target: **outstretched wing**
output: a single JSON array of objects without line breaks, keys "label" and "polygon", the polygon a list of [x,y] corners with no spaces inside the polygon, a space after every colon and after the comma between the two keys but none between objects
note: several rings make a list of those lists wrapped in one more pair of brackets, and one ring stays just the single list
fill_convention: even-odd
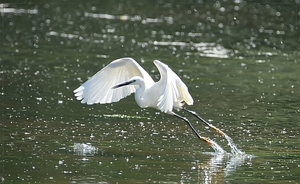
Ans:
[{"label": "outstretched wing", "polygon": [[188,105],[192,105],[193,103],[193,99],[189,93],[187,87],[177,75],[165,64],[155,59],[154,63],[157,67],[160,73],[161,77],[159,83],[161,83],[162,87],[160,93],[161,93],[157,105],[159,109],[163,112],[168,113],[172,112],[174,106],[175,107],[181,107],[183,101],[187,103]]},{"label": "outstretched wing", "polygon": [[134,59],[130,58],[121,58],[113,61],[98,72],[92,77],[75,90],[74,91],[77,100],[81,100],[81,103],[93,104],[98,103],[102,104],[116,102],[123,98],[124,98],[132,93],[136,91],[136,87],[132,85],[125,86],[121,88],[113,89],[111,88],[118,84],[125,82],[129,80],[134,76],[140,76],[148,81],[154,81],[150,76]]}]

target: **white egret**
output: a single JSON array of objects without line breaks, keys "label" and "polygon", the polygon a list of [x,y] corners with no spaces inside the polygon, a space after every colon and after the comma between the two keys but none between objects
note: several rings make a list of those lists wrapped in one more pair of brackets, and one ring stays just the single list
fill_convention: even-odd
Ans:
[{"label": "white egret", "polygon": [[181,116],[174,112],[174,108],[178,110],[182,109],[192,114],[207,125],[215,130],[223,136],[227,136],[225,133],[207,122],[196,113],[183,107],[184,104],[191,105],[193,104],[193,99],[190,94],[187,87],[177,75],[165,64],[157,60],[153,60],[160,73],[161,77],[158,82],[154,82],[148,73],[132,58],[121,58],[113,61],[98,72],[74,91],[77,100],[81,100],[81,103],[94,104],[100,103],[101,104],[116,102],[132,93],[135,93],[135,99],[137,104],[142,108],[151,107],[184,120],[189,126],[198,138],[206,142],[212,146],[213,142],[208,138],[201,136],[186,117]]}]

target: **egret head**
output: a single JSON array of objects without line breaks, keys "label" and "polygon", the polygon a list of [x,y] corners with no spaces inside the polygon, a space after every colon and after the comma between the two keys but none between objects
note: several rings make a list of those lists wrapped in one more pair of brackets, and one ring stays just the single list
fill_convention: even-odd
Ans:
[{"label": "egret head", "polygon": [[141,77],[137,76],[133,77],[128,81],[117,85],[116,85],[113,87],[111,88],[114,89],[124,86],[129,85],[141,85],[141,83],[143,80]]}]

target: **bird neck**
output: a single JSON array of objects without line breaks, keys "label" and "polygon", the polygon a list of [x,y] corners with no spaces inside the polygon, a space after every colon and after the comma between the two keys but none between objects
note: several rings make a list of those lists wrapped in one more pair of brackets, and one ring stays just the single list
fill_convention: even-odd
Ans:
[{"label": "bird neck", "polygon": [[145,85],[144,81],[141,81],[137,84],[138,86],[137,90],[136,88],[135,96],[139,97],[140,98],[141,98],[145,90]]},{"label": "bird neck", "polygon": [[145,92],[145,88],[146,88],[144,80],[138,80],[140,81],[135,84],[139,86],[138,87],[136,90],[135,95],[135,99],[138,105],[142,108],[144,108],[148,106],[148,104],[143,97],[143,95]]}]

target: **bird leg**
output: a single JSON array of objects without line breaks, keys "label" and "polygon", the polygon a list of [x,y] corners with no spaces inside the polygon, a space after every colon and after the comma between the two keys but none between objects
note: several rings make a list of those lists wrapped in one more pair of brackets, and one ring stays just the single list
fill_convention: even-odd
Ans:
[{"label": "bird leg", "polygon": [[213,129],[218,133],[222,135],[224,137],[228,137],[227,134],[222,131],[216,127],[209,123],[201,117],[194,111],[189,110],[185,108],[182,109],[185,110],[185,111],[190,113],[196,117],[208,126]]},{"label": "bird leg", "polygon": [[207,143],[211,146],[215,145],[214,144],[210,139],[206,137],[202,137],[197,131],[186,117],[183,117],[173,112],[173,114],[174,116],[179,118],[185,121],[189,126],[198,138]]}]

